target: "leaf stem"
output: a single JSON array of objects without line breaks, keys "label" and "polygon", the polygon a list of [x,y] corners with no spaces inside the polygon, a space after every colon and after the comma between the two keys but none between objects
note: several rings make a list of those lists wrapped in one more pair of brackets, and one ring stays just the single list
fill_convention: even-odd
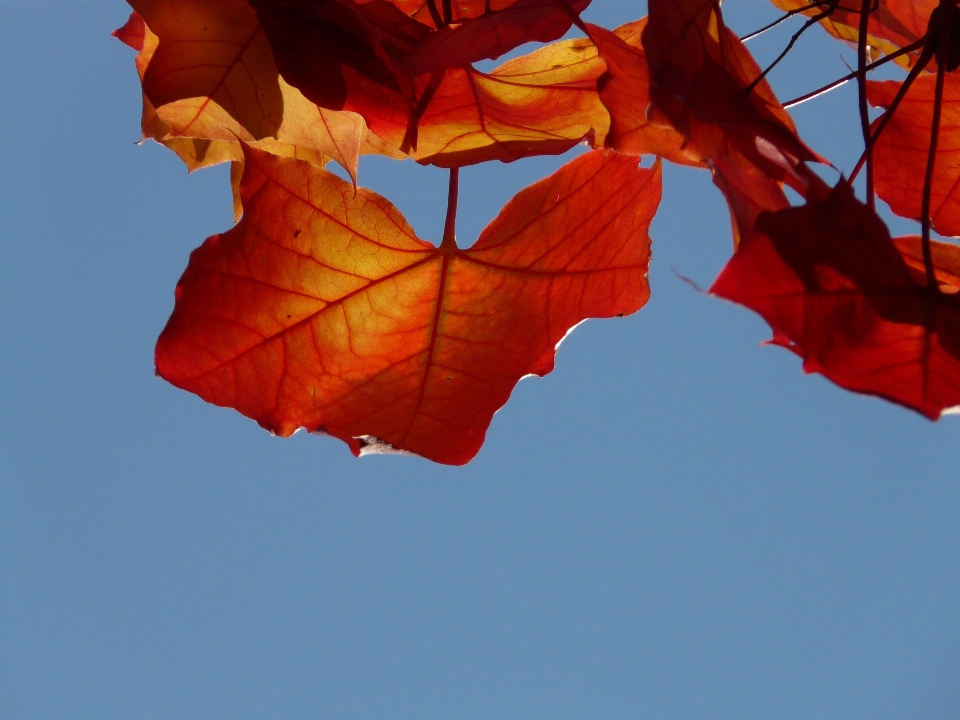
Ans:
[{"label": "leaf stem", "polygon": [[[783,103],[785,109],[798,105],[815,98],[845,84],[859,75],[858,70],[853,72],[813,91]],[[866,66],[865,70],[869,71],[874,69],[923,47],[925,39],[921,38],[913,43],[897,50]]]},{"label": "leaf stem", "polygon": [[787,12],[776,20],[763,27],[740,38],[741,42],[745,43],[750,40],[772,29],[795,15],[820,6],[825,3],[816,1],[804,6],[798,7]]},{"label": "leaf stem", "polygon": [[435,25],[438,30],[444,25],[443,19],[438,10],[435,0],[427,0],[427,4],[428,10]]},{"label": "leaf stem", "polygon": [[459,184],[459,167],[452,167],[450,170],[447,209],[442,241],[440,248],[457,249],[456,237],[455,234]]},{"label": "leaf stem", "polygon": [[867,205],[871,210],[875,210],[874,176],[872,144],[870,142],[870,126],[869,107],[867,99],[866,70],[867,33],[872,0],[862,0],[862,4],[859,21],[857,51],[857,71],[858,99],[860,122],[866,157],[866,197]]},{"label": "leaf stem", "polygon": [[941,118],[947,59],[949,54],[954,5],[955,0],[940,0],[940,6],[943,17],[940,32],[938,62],[930,141],[923,189],[921,209],[921,235],[923,255],[928,287],[929,292],[939,292],[933,261],[930,235],[931,227],[931,197]]}]

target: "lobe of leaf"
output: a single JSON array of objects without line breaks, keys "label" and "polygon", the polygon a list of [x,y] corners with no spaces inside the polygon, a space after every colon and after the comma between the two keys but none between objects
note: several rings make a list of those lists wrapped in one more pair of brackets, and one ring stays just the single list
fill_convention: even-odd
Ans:
[{"label": "lobe of leaf", "polygon": [[800,140],[792,120],[764,80],[747,92],[762,71],[738,38],[723,24],[719,0],[650,0],[648,23],[642,34],[650,74],[652,107],[650,116],[658,123],[671,125],[687,138],[694,151],[702,158],[714,158],[727,154],[727,146],[733,146],[739,154],[773,180],[788,183],[803,194],[809,181],[802,163],[822,160]]},{"label": "lobe of leaf", "polygon": [[760,314],[774,329],[774,341],[804,357],[804,371],[818,372],[847,390],[875,395],[916,410],[931,419],[960,404],[960,296],[956,278],[960,277],[960,246],[934,242],[933,247],[940,293],[927,288],[918,238],[900,238],[894,243],[881,219],[856,199],[850,186],[842,182],[823,199],[809,202],[804,206],[760,215],[754,233],[744,241],[711,288],[712,293],[749,307]]},{"label": "lobe of leaf", "polygon": [[[936,75],[930,74],[916,78],[874,146],[874,172],[876,192],[897,215],[921,221],[923,182],[926,171],[934,106]],[[960,236],[960,76],[948,72],[945,77],[941,119],[931,195],[931,219],[934,228],[942,235]],[[867,87],[868,98],[873,105],[888,108],[902,84],[896,81],[870,82]],[[880,119],[873,123],[874,132]]]},{"label": "lobe of leaf", "polygon": [[478,452],[493,413],[505,403],[517,381],[527,374],[545,375],[553,368],[555,348],[570,328],[586,318],[632,313],[648,300],[649,225],[660,197],[660,168],[638,169],[635,159],[597,151],[581,156],[513,198],[470,249],[438,248],[418,239],[398,211],[383,198],[362,188],[357,191],[331,174],[307,164],[247,149],[241,190],[245,212],[239,224],[225,234],[213,236],[194,252],[176,291],[176,307],[156,346],[157,374],[215,404],[233,407],[284,437],[301,427],[339,437],[357,453],[372,439],[447,464],[464,464]]},{"label": "lobe of leaf", "polygon": [[463,20],[459,25],[443,27],[432,33],[408,53],[403,60],[404,66],[411,75],[418,75],[487,59],[495,59],[526,42],[551,42],[563,36],[572,25],[571,15],[578,15],[589,5],[591,0],[517,0],[500,11],[492,11],[479,17]]},{"label": "lobe of leaf", "polygon": [[647,116],[650,99],[650,80],[646,55],[641,42],[641,35],[647,24],[647,17],[610,31],[592,24],[586,25],[590,39],[594,42],[607,68],[599,83],[600,99],[611,114],[610,129],[605,145],[617,151],[632,155],[655,154],[677,163],[691,165],[701,165],[703,160],[687,146],[685,137],[671,127],[652,123]]},{"label": "lobe of leaf", "polygon": [[[602,144],[609,124],[609,116],[597,93],[596,80],[604,72],[604,62],[597,57],[596,49],[588,40],[569,40],[555,43],[502,65],[489,74],[480,73],[471,67],[446,69],[442,80],[419,119],[417,148],[411,155],[420,162],[446,167],[461,166],[490,160],[511,161],[534,154],[561,154],[587,137],[594,145]],[[418,80],[422,95],[429,83],[425,77]]]},{"label": "lobe of leaf", "polygon": [[734,249],[738,247],[742,238],[751,235],[758,218],[762,212],[773,212],[789,208],[790,204],[780,184],[771,180],[752,164],[737,156],[736,150],[730,149],[727,155],[720,156],[712,160],[713,182],[722,192],[727,202],[731,217],[732,233]]},{"label": "lobe of leaf", "polygon": [[[868,23],[868,46],[872,50],[871,55],[888,54],[913,43],[926,35],[928,21],[933,10],[938,6],[939,0],[880,0],[877,10],[871,14]],[[820,20],[820,24],[833,36],[855,47],[859,39],[860,3],[845,0],[828,16]],[[772,0],[773,4],[786,11],[801,11],[804,15],[812,17],[822,14],[827,8],[827,3],[812,3],[807,0]],[[900,64],[909,68],[915,63],[920,54],[918,50],[895,60]]]}]

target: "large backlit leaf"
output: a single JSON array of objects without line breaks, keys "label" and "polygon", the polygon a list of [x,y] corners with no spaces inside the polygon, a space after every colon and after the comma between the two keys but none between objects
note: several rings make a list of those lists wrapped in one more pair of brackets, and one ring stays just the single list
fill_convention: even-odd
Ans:
[{"label": "large backlit leaf", "polygon": [[[874,146],[874,172],[876,192],[899,215],[920,221],[923,189],[929,149],[935,95],[936,75],[930,74],[915,79]],[[960,236],[960,74],[946,73],[930,204],[933,227],[942,235]],[[902,83],[894,81],[868,82],[868,98],[872,104],[886,108],[890,106]]]},{"label": "large backlit leaf", "polygon": [[354,189],[331,174],[307,164],[249,150],[241,189],[245,216],[232,231],[209,238],[193,255],[178,288],[175,311],[157,343],[157,373],[213,403],[235,408],[277,434],[288,435],[301,427],[338,436],[355,450],[388,445],[446,463],[461,464],[477,454],[493,413],[505,403],[517,381],[527,374],[545,375],[553,368],[555,348],[570,328],[588,317],[608,317],[637,311],[648,298],[649,225],[660,197],[660,166],[645,171],[630,157],[596,151],[577,158],[553,175],[518,193],[468,251],[445,243],[439,248],[418,239],[396,209],[374,192]]},{"label": "large backlit leaf", "polygon": [[932,245],[940,291],[929,290],[923,268],[919,238],[900,238],[895,245],[880,218],[854,198],[851,188],[843,182],[824,198],[800,207],[760,215],[754,233],[744,241],[711,288],[711,292],[756,310],[773,328],[775,341],[802,356],[806,372],[818,372],[848,390],[876,395],[912,408],[932,419],[960,403],[960,246],[936,242]]}]

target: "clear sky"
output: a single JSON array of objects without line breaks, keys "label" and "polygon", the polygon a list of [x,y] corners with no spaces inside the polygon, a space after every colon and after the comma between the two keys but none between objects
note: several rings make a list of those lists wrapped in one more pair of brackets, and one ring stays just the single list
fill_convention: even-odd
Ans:
[{"label": "clear sky", "polygon": [[[757,348],[770,332],[751,312],[699,294],[673,271],[708,287],[731,250],[727,208],[706,174],[665,167],[664,201],[653,227],[652,301],[634,317],[585,323],[563,343],[553,375],[523,381],[494,420],[483,451],[465,468],[441,467],[409,456],[353,458],[340,441],[302,434],[277,440],[233,411],[214,407],[153,377],[153,344],[173,306],[173,288],[194,246],[232,224],[227,171],[221,167],[187,175],[178,159],[157,145],[137,146],[140,98],[132,51],[108,35],[128,17],[123,2],[0,1],[0,519],[0,715],[11,720],[42,718],[351,718],[948,719],[960,713],[960,418],[930,424],[918,415],[803,374],[798,358],[779,348]],[[423,237],[437,239],[442,224],[446,174],[410,163],[364,158],[359,181],[389,196]],[[560,164],[549,158],[463,170],[459,237],[467,244],[515,191]],[[860,151],[854,87],[848,87],[796,111],[802,133],[813,147],[849,171]],[[772,81],[783,99],[800,94],[844,73],[854,55],[815,27]],[[725,14],[736,31],[748,32],[776,16],[764,0],[727,0]],[[585,17],[609,27],[643,15],[642,2],[595,0]],[[750,44],[765,59],[788,40],[784,31]]]}]

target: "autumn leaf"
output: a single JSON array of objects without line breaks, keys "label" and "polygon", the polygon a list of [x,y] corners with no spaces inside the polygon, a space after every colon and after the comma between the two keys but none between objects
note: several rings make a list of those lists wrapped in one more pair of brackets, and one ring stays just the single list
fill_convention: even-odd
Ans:
[{"label": "autumn leaf", "polygon": [[711,293],[746,306],[759,313],[774,329],[774,341],[801,355],[806,372],[818,372],[844,388],[881,397],[916,410],[931,419],[960,404],[960,262],[960,245],[933,242],[933,252],[939,288],[930,289],[924,272],[919,238],[899,238],[895,245],[881,219],[854,198],[852,188],[842,181],[826,198],[809,202],[804,206],[759,215],[754,234],[744,240],[711,289]]},{"label": "autumn leaf", "polygon": [[[596,80],[606,69],[589,40],[569,40],[556,43],[505,63],[487,75],[471,68],[448,68],[418,120],[416,149],[411,153],[418,161],[444,167],[461,166],[490,160],[511,161],[534,154],[561,154],[586,138],[595,146],[602,145],[609,123],[609,116],[597,93]],[[430,80],[417,81],[426,90]]]},{"label": "autumn leaf", "polygon": [[[239,160],[242,154],[238,143],[224,140],[173,136],[171,127],[160,118],[150,100],[143,93],[142,100],[141,140],[152,139],[174,151],[183,161],[189,171],[233,160]],[[122,42],[137,51],[136,65],[141,82],[159,42],[159,38],[149,30],[141,16],[134,10],[124,25],[111,34]]]},{"label": "autumn leaf", "polygon": [[761,70],[745,46],[723,23],[719,0],[649,0],[650,15],[642,36],[650,75],[651,119],[659,124],[670,125],[686,137],[693,151],[704,159],[723,156],[732,145],[739,155],[776,182],[786,182],[803,194],[809,181],[802,163],[822,160],[799,139],[794,123],[764,79],[757,83]]},{"label": "autumn leaf", "polygon": [[177,289],[175,310],[159,339],[155,356],[158,374],[215,404],[233,407],[284,437],[301,427],[341,438],[356,452],[387,445],[445,463],[464,464],[478,452],[493,413],[505,403],[520,377],[551,372],[556,345],[575,324],[589,317],[608,317],[637,311],[648,299],[649,226],[660,197],[660,168],[638,169],[636,159],[597,151],[580,156],[549,177],[518,193],[469,250],[459,250],[450,236],[439,248],[418,239],[397,210],[381,197],[365,189],[357,190],[315,166],[248,149],[241,189],[245,215],[233,230],[211,237],[194,253]]},{"label": "autumn leaf", "polygon": [[[874,173],[876,192],[898,215],[920,221],[924,182],[930,142],[936,82],[936,75],[929,74],[916,78],[880,135],[873,149]],[[960,236],[960,75],[948,72],[945,76],[938,144],[931,191],[931,219],[933,227],[942,235]],[[894,81],[868,82],[867,92],[872,105],[889,108],[902,83]],[[874,133],[881,119],[873,122]]]},{"label": "autumn leaf", "polygon": [[269,45],[252,8],[243,0],[131,0],[131,5],[159,40],[143,74],[143,91],[162,118],[178,135],[223,140],[275,137],[283,117],[283,99]]},{"label": "autumn leaf", "polygon": [[609,116],[597,93],[597,79],[604,71],[606,65],[597,56],[596,48],[587,40],[569,40],[555,43],[504,64],[489,73],[481,73],[470,66],[451,68],[415,79],[416,93],[420,99],[411,128],[406,117],[392,126],[381,115],[379,130],[385,141],[395,147],[405,147],[418,162],[445,167],[463,166],[493,160],[508,162],[531,155],[561,154],[586,138],[594,146],[603,143],[609,124]]},{"label": "autumn leaf", "polygon": [[[474,163],[489,159],[511,160],[528,154],[563,152],[592,129],[599,133],[595,117],[584,123],[582,110],[571,111],[570,104],[583,105],[584,91],[595,90],[596,70],[572,56],[559,60],[561,73],[535,63],[520,70],[524,77],[493,78],[470,67],[471,61],[497,56],[526,41],[556,39],[570,27],[571,19],[551,0],[519,0],[438,30],[407,18],[412,8],[381,2],[337,2],[313,3],[258,0],[254,2],[275,52],[283,78],[321,107],[356,111],[363,116],[374,133],[398,149],[428,163],[453,144],[441,165]],[[606,113],[597,101],[590,110],[606,125]],[[579,12],[590,0],[577,0],[572,7]],[[567,86],[553,93],[535,86]],[[540,150],[531,149],[531,139],[540,143]]]},{"label": "autumn leaf", "polygon": [[[881,53],[887,55],[915,43],[926,35],[930,14],[939,5],[939,0],[879,0],[876,10],[870,14],[868,22],[868,47],[874,60]],[[813,17],[822,15],[834,5],[832,11],[820,20],[821,25],[833,36],[854,46],[858,43],[859,35],[861,1],[857,0],[843,0],[839,2],[811,2],[807,0],[772,0],[773,4],[786,11],[798,11],[807,16]],[[909,69],[916,61],[921,53],[919,49],[896,60]]]},{"label": "autumn leaf", "polygon": [[[280,78],[256,19],[245,2],[205,2],[134,0],[133,5],[145,9],[164,31],[165,41],[136,12],[114,35],[138,51],[137,68],[144,85],[143,138],[151,138],[175,151],[191,170],[226,161],[243,159],[238,137],[276,154],[304,159],[335,159],[355,179],[359,154],[374,153],[397,154],[377,138],[371,138],[360,115],[318,108]],[[250,40],[242,52],[238,43],[249,35]],[[276,128],[267,116],[279,114]],[[280,97],[278,104],[263,99]]]}]

